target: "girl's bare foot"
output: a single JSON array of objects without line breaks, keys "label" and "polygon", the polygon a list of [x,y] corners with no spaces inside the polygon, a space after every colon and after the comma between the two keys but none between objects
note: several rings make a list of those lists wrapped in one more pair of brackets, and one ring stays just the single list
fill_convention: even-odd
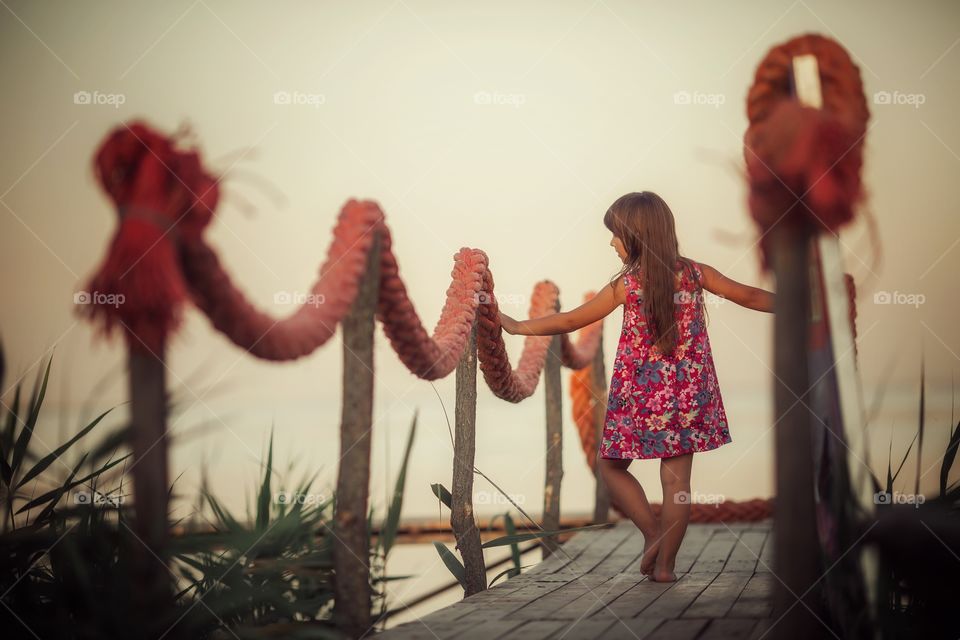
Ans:
[{"label": "girl's bare foot", "polygon": [[656,569],[649,575],[649,579],[656,582],[673,582],[677,580],[677,578],[674,572],[663,569]]},{"label": "girl's bare foot", "polygon": [[661,533],[659,528],[649,536],[645,536],[645,542],[643,552],[641,559],[640,570],[643,575],[653,575],[655,562],[660,548]]}]

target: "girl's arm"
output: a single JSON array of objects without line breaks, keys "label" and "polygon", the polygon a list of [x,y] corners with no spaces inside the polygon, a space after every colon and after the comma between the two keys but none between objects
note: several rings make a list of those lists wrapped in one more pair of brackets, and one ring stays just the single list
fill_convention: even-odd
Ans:
[{"label": "girl's arm", "polygon": [[515,335],[552,335],[571,332],[597,321],[606,316],[624,301],[623,285],[622,280],[618,278],[615,289],[606,282],[598,294],[580,306],[570,311],[557,313],[534,319],[518,321],[500,312],[500,322],[506,332]]},{"label": "girl's arm", "polygon": [[774,305],[775,293],[740,283],[725,276],[709,265],[698,263],[701,267],[704,288],[714,294],[730,300],[744,307],[760,311],[769,312],[774,312]]}]

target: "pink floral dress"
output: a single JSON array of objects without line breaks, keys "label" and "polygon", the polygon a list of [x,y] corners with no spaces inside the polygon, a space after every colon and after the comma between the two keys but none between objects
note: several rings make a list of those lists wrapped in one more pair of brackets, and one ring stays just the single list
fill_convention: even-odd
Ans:
[{"label": "pink floral dress", "polygon": [[730,442],[731,438],[713,360],[702,307],[698,302],[702,294],[702,273],[698,264],[693,262],[695,274],[678,262],[678,288],[675,295],[679,339],[673,355],[668,358],[653,348],[653,340],[643,307],[643,290],[636,274],[627,274],[623,277],[626,293],[622,332],[614,364],[600,449],[600,457],[618,459],[666,458],[693,452],[709,451]]}]

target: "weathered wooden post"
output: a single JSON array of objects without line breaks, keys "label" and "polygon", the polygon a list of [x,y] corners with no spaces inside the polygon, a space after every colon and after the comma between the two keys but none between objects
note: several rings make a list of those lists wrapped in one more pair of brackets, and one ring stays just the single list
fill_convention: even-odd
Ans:
[{"label": "weathered wooden post", "polygon": [[132,341],[128,346],[128,379],[131,404],[131,438],[134,509],[135,513],[134,532],[139,540],[131,542],[131,554],[134,575],[133,594],[135,603],[141,614],[151,613],[155,620],[164,620],[172,602],[171,584],[169,570],[165,565],[168,531],[167,510],[169,497],[166,382],[163,346],[155,354]]},{"label": "weathered wooden post", "polygon": [[476,524],[472,500],[475,456],[475,439],[477,379],[476,319],[474,321],[466,349],[459,362],[456,371],[455,432],[452,488],[451,495],[451,524],[464,565],[465,573],[465,595],[469,596],[487,589],[485,564],[479,530]]},{"label": "weathered wooden post", "polygon": [[[595,432],[595,440],[598,451],[601,444],[607,405],[607,384],[603,351],[603,330],[601,326],[598,346],[592,363],[590,384],[593,407],[593,421]],[[593,523],[605,523],[609,520],[610,499],[608,490],[602,478],[599,464],[594,464],[594,473],[596,485],[595,496],[595,505],[593,519]]]},{"label": "weathered wooden post", "polygon": [[333,551],[335,575],[335,615],[340,630],[351,638],[360,638],[369,632],[372,624],[372,592],[370,582],[370,555],[367,511],[369,488],[371,435],[374,386],[373,344],[375,312],[379,289],[381,237],[379,231],[375,231],[367,260],[367,266],[351,310],[343,321],[343,371],[341,420],[340,455],[335,502]]},{"label": "weathered wooden post", "polygon": [[[812,427],[814,417],[804,399],[810,389],[808,358],[811,299],[811,251],[816,232],[806,216],[782,216],[770,231],[772,242],[772,264],[776,280],[774,339],[775,466],[776,484],[775,516],[773,525],[775,570],[778,578],[774,586],[774,617],[784,616],[778,625],[784,638],[807,638],[821,635],[819,594],[815,586],[819,579],[820,558],[814,498]],[[807,71],[799,74],[795,59],[793,74],[794,87],[805,80]]]},{"label": "weathered wooden post", "polygon": [[[563,472],[562,465],[562,399],[561,376],[561,337],[556,335],[551,338],[544,369],[545,398],[546,406],[546,466],[542,528],[549,531],[559,529],[560,521],[560,491]],[[547,536],[542,539],[542,556],[545,560],[560,547],[556,536]]]}]

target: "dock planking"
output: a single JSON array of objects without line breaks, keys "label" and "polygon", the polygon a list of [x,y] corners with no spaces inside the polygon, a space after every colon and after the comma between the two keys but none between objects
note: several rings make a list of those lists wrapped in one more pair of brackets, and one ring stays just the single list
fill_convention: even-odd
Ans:
[{"label": "dock planking", "polygon": [[385,631],[381,636],[391,640],[497,639],[502,638],[573,640],[600,638],[636,640],[741,638],[748,640],[766,637],[771,624],[773,576],[770,572],[772,553],[770,520],[757,523],[690,524],[676,562],[677,582],[665,583],[652,582],[638,570],[644,540],[632,523],[624,520],[611,527],[578,533],[561,546],[560,550],[525,573],[419,619]]}]

